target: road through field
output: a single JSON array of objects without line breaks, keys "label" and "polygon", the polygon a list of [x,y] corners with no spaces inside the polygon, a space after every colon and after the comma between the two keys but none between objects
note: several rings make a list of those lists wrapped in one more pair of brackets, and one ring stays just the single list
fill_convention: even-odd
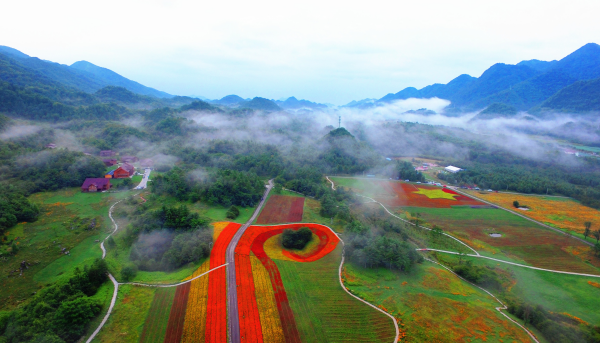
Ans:
[{"label": "road through field", "polygon": [[240,334],[239,316],[237,294],[236,272],[235,261],[235,250],[240,239],[246,230],[253,222],[259,214],[261,209],[266,201],[269,193],[273,186],[273,179],[269,180],[269,181],[261,201],[258,205],[252,217],[241,227],[238,230],[231,240],[226,252],[227,274],[227,310],[228,328],[230,340],[231,343],[240,343],[241,339]]}]

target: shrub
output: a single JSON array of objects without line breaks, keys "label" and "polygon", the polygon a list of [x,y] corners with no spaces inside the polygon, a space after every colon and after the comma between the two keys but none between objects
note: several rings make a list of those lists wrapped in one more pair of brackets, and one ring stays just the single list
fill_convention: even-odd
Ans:
[{"label": "shrub", "polygon": [[229,209],[226,214],[226,217],[230,219],[234,219],[238,217],[240,213],[239,209],[236,207],[232,205]]},{"label": "shrub", "polygon": [[515,208],[519,208],[520,206],[519,202],[515,200],[514,202],[513,200],[513,205]]},{"label": "shrub", "polygon": [[125,282],[132,280],[137,274],[138,269],[136,265],[134,264],[128,264],[122,268],[121,273],[121,277]]},{"label": "shrub", "polygon": [[299,250],[304,249],[305,246],[311,241],[312,237],[312,232],[308,227],[303,227],[298,230],[287,229],[283,231],[282,243],[285,248],[290,249],[295,249]]}]

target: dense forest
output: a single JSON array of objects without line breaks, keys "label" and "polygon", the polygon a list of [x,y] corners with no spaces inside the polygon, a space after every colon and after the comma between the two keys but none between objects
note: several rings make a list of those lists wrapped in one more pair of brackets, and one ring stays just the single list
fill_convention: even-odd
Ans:
[{"label": "dense forest", "polygon": [[90,266],[84,265],[83,269],[76,268],[73,276],[69,279],[46,288],[41,291],[30,301],[19,309],[9,313],[0,313],[0,336],[3,341],[11,343],[27,342],[70,343],[79,341],[89,322],[99,314],[102,308],[101,303],[91,298],[108,278],[107,273],[107,266],[104,260],[98,259]]}]

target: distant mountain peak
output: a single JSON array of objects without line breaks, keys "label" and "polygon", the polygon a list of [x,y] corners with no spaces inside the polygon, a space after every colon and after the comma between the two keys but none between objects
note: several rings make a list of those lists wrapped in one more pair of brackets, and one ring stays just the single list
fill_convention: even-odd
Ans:
[{"label": "distant mountain peak", "polygon": [[7,46],[4,46],[0,45],[0,53],[3,53],[12,57],[21,58],[30,58],[30,56],[26,54],[25,54],[18,50]]}]

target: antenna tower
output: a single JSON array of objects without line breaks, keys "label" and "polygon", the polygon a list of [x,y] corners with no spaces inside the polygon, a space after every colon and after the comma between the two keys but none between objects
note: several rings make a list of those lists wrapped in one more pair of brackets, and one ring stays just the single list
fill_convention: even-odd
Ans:
[{"label": "antenna tower", "polygon": [[342,127],[341,126],[341,116],[339,116],[339,119],[338,128]]}]

